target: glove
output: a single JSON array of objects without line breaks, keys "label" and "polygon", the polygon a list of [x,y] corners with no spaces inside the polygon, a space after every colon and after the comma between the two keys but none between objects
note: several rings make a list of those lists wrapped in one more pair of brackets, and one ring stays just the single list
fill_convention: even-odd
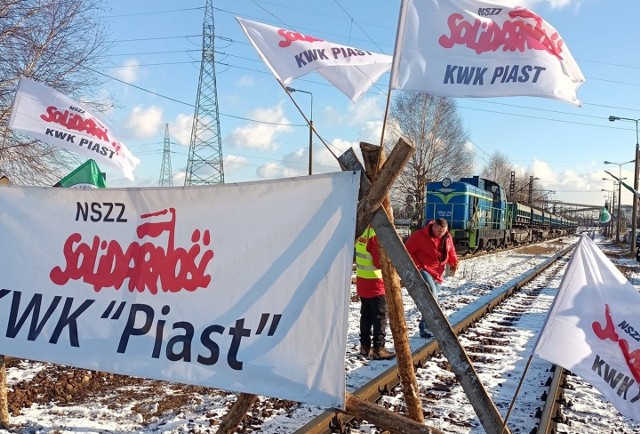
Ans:
[{"label": "glove", "polygon": [[450,274],[451,276],[455,276],[458,267],[458,263],[457,263],[453,265],[450,265]]}]

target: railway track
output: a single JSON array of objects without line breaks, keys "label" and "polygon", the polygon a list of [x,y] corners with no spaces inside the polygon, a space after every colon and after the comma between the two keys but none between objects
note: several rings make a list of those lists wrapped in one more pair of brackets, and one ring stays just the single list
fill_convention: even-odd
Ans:
[{"label": "railway track", "polygon": [[[535,276],[545,265],[552,251],[556,253],[574,243],[575,239],[556,243],[545,252],[534,246],[463,260],[456,277],[446,279],[440,305],[462,334],[460,339],[502,415],[506,414],[533,343],[525,344],[526,333],[531,340],[541,325],[561,279],[565,259],[548,264],[539,276]],[[24,425],[11,433],[46,432],[47,425],[64,432],[65,426],[88,425],[82,409],[99,401],[108,409],[103,416],[92,416],[91,423],[100,428],[90,432],[164,432],[217,433],[216,426],[234,402],[234,394],[212,389],[159,382],[72,369],[37,362],[17,361],[11,363],[8,376],[11,383],[12,369],[33,370],[33,376],[19,384],[14,382],[9,398],[16,423]],[[598,421],[616,419],[610,413],[586,412],[580,395],[595,393],[570,375],[567,380],[555,381],[565,386],[555,396],[548,391],[555,373],[551,365],[538,359],[533,362],[524,382],[537,385],[519,394],[509,419],[509,426],[513,432],[529,433],[537,424],[555,424],[561,432],[614,432],[606,429],[588,429]],[[466,433],[483,432],[472,411],[464,411],[467,399],[437,348],[437,342],[419,339],[417,327],[418,312],[408,295],[405,301],[405,312],[427,424],[449,433]],[[284,400],[260,397],[238,429],[236,433],[350,432],[354,434],[376,432],[374,427],[364,421],[350,420],[320,408]],[[393,369],[394,361],[371,361],[362,359],[358,354],[357,322],[350,321],[346,358],[348,390],[377,402],[389,409],[403,413],[402,398]],[[51,403],[59,403],[48,424],[41,413],[38,418],[28,416],[29,406],[51,407]],[[617,432],[639,432],[629,428],[628,421],[621,420]],[[120,418],[124,427],[133,417],[137,420],[136,428],[117,428]],[[351,303],[350,316],[359,317],[359,303]],[[490,311],[484,315],[470,312],[481,306]],[[553,397],[548,401],[556,405],[545,410],[544,398]],[[19,416],[20,412],[27,412],[27,417]],[[63,408],[70,408],[68,415]]]},{"label": "railway track", "polygon": [[[457,335],[464,335],[477,323],[484,317],[491,313],[502,318],[498,322],[498,328],[509,328],[524,311],[527,305],[531,304],[532,291],[519,291],[526,285],[555,264],[554,276],[562,269],[564,264],[557,265],[557,261],[565,256],[574,246],[568,246],[551,257],[499,291],[494,292],[491,298],[482,300],[475,304],[472,311],[458,319],[452,326]],[[351,416],[346,414],[333,411],[327,411],[314,419],[294,433],[299,434],[321,434],[354,432],[355,425]],[[396,364],[395,364],[354,392],[355,396],[366,401],[375,402],[399,386],[399,377]],[[480,336],[476,336],[464,346],[470,353],[471,359],[477,359],[491,347],[505,343],[504,330],[498,331],[494,329]],[[421,367],[425,366],[438,352],[439,345],[434,339],[430,339],[426,344],[413,353],[413,361],[419,372]],[[439,393],[430,395],[433,399],[437,399],[453,385],[457,383],[451,376],[443,377],[447,380],[440,381],[437,387]],[[512,301],[510,306],[506,308],[501,307],[508,298],[517,297],[517,301]],[[442,359],[434,363],[440,363],[446,365],[446,361]]]}]

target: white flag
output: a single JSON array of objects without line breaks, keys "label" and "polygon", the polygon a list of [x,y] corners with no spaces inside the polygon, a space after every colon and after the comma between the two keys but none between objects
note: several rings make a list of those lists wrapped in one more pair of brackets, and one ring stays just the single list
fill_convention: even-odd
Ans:
[{"label": "white flag", "polygon": [[585,79],[564,41],[556,30],[539,15],[527,8],[510,6],[496,1],[470,0],[403,0],[400,15],[394,60],[390,83],[391,88],[426,92],[441,96],[460,97],[538,96],[563,100],[579,106],[580,102],[576,96],[577,89]]},{"label": "white flag", "polygon": [[610,261],[590,238],[583,234],[568,265],[557,296],[533,353],[540,357],[574,372],[600,391],[609,402],[624,416],[640,421],[640,316],[640,293]]},{"label": "white flag", "polygon": [[114,136],[107,125],[82,105],[63,94],[38,82],[22,77],[19,82],[9,122],[9,128],[47,143],[56,145],[91,158],[100,163],[105,163],[120,169],[129,180],[134,180],[133,171],[140,162],[128,149],[125,145]]},{"label": "white flag", "polygon": [[311,72],[316,71],[349,97],[354,102],[358,100],[380,76],[390,69],[392,60],[390,56],[325,41],[319,38],[301,34],[297,32],[243,19],[236,17],[248,38],[272,72],[283,84],[287,85],[295,79]]}]

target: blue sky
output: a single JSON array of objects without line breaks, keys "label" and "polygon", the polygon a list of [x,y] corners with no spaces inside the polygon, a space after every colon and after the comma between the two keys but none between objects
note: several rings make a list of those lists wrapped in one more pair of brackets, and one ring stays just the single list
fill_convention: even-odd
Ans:
[{"label": "blue sky", "polygon": [[[606,193],[600,189],[613,189],[613,181],[603,181],[604,169],[618,175],[618,166],[604,166],[604,160],[620,163],[633,160],[637,129],[634,122],[608,122],[609,115],[640,119],[640,30],[636,19],[640,14],[640,1],[549,0],[517,2],[533,9],[558,30],[587,79],[577,92],[582,108],[552,99],[529,97],[457,99],[462,118],[471,136],[478,172],[495,149],[506,155],[518,170],[526,169],[540,179],[538,187],[556,191],[549,198],[576,203],[603,204]],[[333,42],[392,55],[400,0],[326,0],[322,2],[291,2],[283,0],[214,0],[217,85],[225,183],[304,175],[308,173],[308,126],[249,42],[234,17],[238,17],[292,29]],[[182,186],[198,83],[204,0],[171,1],[167,0],[105,1],[107,23],[111,29],[111,48],[107,55],[114,66],[107,74],[121,81],[107,79],[105,89],[119,104],[107,119],[116,133],[142,161],[133,184],[107,167],[111,187],[157,186],[160,172],[165,124],[169,124],[173,151],[171,159],[175,185]],[[350,147],[357,149],[359,141],[379,142],[390,75],[386,74],[355,104],[316,73],[295,80],[290,86],[313,93],[313,119],[316,128],[337,155]],[[314,173],[339,170],[332,155],[316,139],[314,145]],[[292,94],[308,116],[311,100],[307,93]],[[626,164],[621,169],[629,184],[633,184],[633,164]],[[623,192],[622,204],[631,204],[631,195]]]}]

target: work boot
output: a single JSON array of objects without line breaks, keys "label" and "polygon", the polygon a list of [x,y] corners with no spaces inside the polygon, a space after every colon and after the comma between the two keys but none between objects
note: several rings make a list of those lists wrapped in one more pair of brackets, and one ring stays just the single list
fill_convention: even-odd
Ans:
[{"label": "work boot", "polygon": [[360,348],[359,355],[363,357],[369,357],[370,349],[370,345],[361,345]]},{"label": "work boot", "polygon": [[389,360],[395,358],[396,354],[387,350],[383,347],[374,347],[371,353],[371,359],[376,360]]},{"label": "work boot", "polygon": [[425,339],[429,339],[433,337],[433,336],[427,329],[426,323],[422,318],[419,322],[419,333],[421,337]]}]

